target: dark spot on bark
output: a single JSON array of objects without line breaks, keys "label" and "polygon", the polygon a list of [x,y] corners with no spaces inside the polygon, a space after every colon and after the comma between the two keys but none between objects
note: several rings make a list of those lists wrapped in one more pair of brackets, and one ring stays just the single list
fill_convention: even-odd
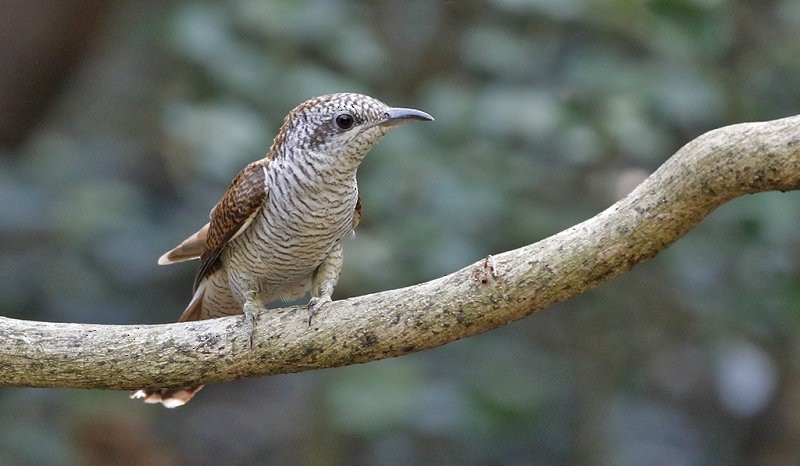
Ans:
[{"label": "dark spot on bark", "polygon": [[374,333],[370,332],[366,332],[360,336],[360,340],[363,347],[368,347],[372,346],[378,342],[378,337]]},{"label": "dark spot on bark", "polygon": [[307,346],[303,349],[302,356],[304,357],[308,357],[316,354],[321,352],[320,348],[319,348],[312,346]]}]

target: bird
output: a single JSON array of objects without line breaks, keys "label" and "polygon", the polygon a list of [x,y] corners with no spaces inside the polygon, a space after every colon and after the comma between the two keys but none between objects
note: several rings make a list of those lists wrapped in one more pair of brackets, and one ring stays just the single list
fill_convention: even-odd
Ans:
[{"label": "bird", "polygon": [[[391,107],[372,97],[356,93],[336,93],[313,98],[302,103],[289,112],[264,157],[248,164],[233,180],[222,197],[210,212],[208,223],[157,260],[161,266],[196,259],[200,261],[193,285],[193,296],[178,322],[192,321],[240,314],[252,349],[256,314],[269,304],[281,300],[297,300],[311,293],[307,307],[309,321],[331,299],[343,264],[342,241],[360,223],[362,206],[356,178],[358,169],[367,152],[392,129],[404,123],[416,121],[433,121],[433,116],[413,108]],[[184,387],[148,388],[131,391],[131,397],[172,408],[186,404],[202,387],[189,385]]]}]

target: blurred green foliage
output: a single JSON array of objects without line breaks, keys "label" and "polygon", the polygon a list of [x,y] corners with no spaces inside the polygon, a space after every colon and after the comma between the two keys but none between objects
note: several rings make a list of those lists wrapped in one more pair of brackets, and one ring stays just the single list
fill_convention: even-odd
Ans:
[{"label": "blurred green foliage", "polygon": [[[436,116],[435,124],[403,127],[389,135],[367,158],[359,174],[365,214],[355,238],[347,243],[338,299],[403,286],[443,275],[482,257],[541,239],[593,215],[624,195],[683,144],[710,129],[737,122],[772,119],[797,113],[800,105],[800,7],[796,1],[640,0],[346,1],[184,0],[168,2],[116,2],[85,60],[23,146],[0,157],[0,314],[27,319],[109,323],[155,323],[175,320],[188,302],[193,266],[156,267],[155,258],[200,226],[239,168],[264,154],[287,111],[306,98],[337,91],[365,92],[394,105],[420,108]],[[0,390],[0,464],[99,464],[112,457],[120,464],[789,464],[800,458],[800,419],[795,415],[800,389],[800,204],[797,193],[771,193],[739,199],[723,207],[672,248],[612,283],[507,327],[431,351],[366,365],[208,386],[189,406],[171,412],[127,400],[125,393],[20,389]]]}]

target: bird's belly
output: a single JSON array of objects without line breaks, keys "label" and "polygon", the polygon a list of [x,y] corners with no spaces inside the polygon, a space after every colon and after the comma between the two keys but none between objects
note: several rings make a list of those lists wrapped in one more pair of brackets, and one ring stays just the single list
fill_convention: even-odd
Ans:
[{"label": "bird's belly", "polygon": [[305,295],[309,288],[313,274],[337,243],[352,230],[353,206],[346,213],[338,212],[334,215],[319,215],[306,217],[271,214],[269,209],[264,209],[253,221],[249,227],[226,248],[223,258],[234,294],[243,302],[248,293],[256,294],[264,304],[280,299],[297,299]]}]

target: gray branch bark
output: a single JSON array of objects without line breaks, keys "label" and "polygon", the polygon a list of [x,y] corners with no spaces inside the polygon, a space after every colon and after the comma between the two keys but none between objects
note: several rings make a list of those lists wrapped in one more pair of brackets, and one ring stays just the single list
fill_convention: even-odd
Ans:
[{"label": "gray branch bark", "polygon": [[367,362],[427,349],[493,329],[584,292],[627,271],[675,242],[721,204],[741,195],[766,191],[786,191],[800,189],[800,116],[766,122],[739,124],[707,132],[682,148],[629,195],[591,219],[541,241],[479,261],[449,275],[419,285],[329,303],[308,327],[305,307],[289,307],[260,314],[253,349],[249,348],[248,336],[238,317],[177,324],[150,325],[104,325],[34,322],[0,317],[0,385],[12,386],[129,389],[144,387],[191,385]]}]

